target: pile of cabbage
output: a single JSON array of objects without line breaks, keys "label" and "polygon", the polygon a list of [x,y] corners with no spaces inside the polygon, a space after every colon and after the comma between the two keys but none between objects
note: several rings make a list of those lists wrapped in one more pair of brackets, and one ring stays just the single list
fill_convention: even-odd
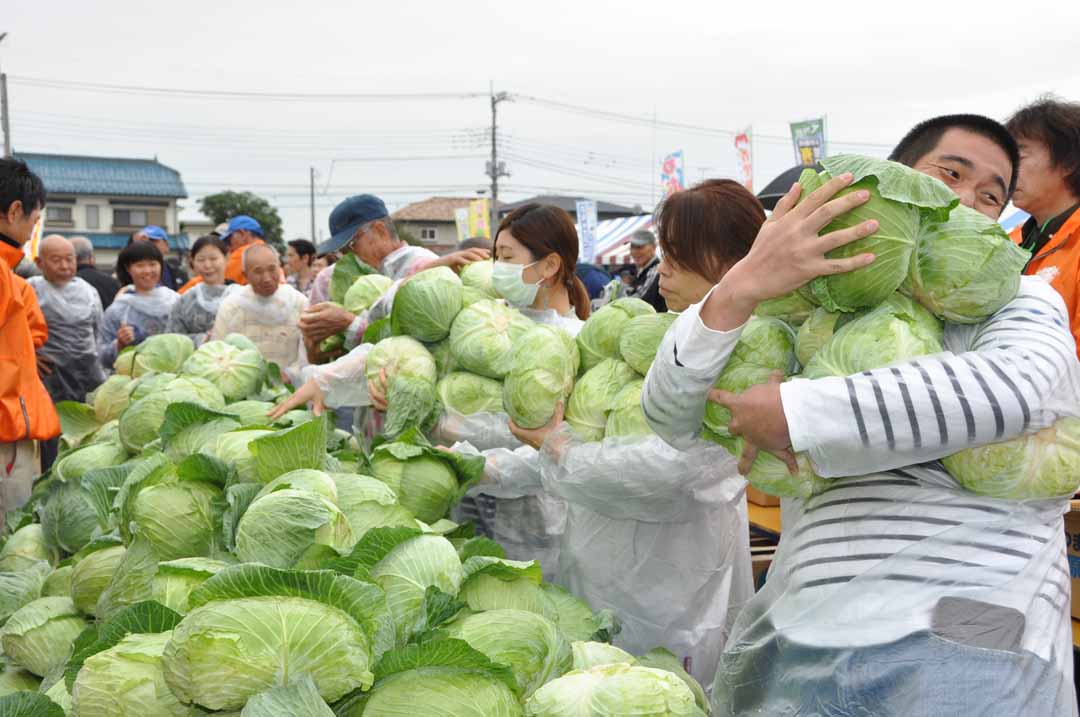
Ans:
[{"label": "pile of cabbage", "polygon": [[[83,404],[62,404],[62,456],[36,484],[29,505],[9,515],[0,554],[0,714],[144,717],[155,715],[332,716],[625,714],[628,708],[656,715],[703,715],[707,709],[703,692],[672,655],[660,649],[635,657],[609,645],[618,623],[557,586],[543,582],[539,563],[507,560],[501,545],[447,519],[450,509],[482,474],[483,458],[452,454],[432,446],[412,422],[396,436],[378,438],[367,453],[324,417],[296,410],[273,422],[266,413],[288,390],[247,341],[234,335],[195,349],[184,336],[164,335],[149,339]],[[415,338],[399,337],[417,345],[391,351],[394,376],[409,381],[426,370],[412,366],[411,352],[431,355]],[[491,351],[459,356],[477,369],[513,371]],[[495,321],[494,309],[483,307],[475,321]]]},{"label": "pile of cabbage", "polygon": [[[871,200],[823,228],[823,234],[876,218],[881,226],[875,234],[830,252],[831,257],[847,257],[871,251],[877,257],[872,264],[851,272],[816,279],[792,294],[760,305],[715,386],[735,393],[776,376],[786,378],[842,377],[943,351],[943,322],[972,325],[988,318],[1016,296],[1028,253],[1015,245],[997,223],[968,208],[941,182],[900,164],[847,154],[822,160],[824,171],[805,170],[800,180],[804,197],[837,174],[851,171],[857,180],[840,194],[867,188]],[[1080,421],[1065,417],[1049,428],[1010,441],[962,451],[942,460],[946,469],[966,489],[980,494],[1009,499],[1041,498],[1072,494],[1080,481]],[[760,453],[747,479],[757,488],[777,496],[807,497],[823,489],[828,483],[814,474],[810,461],[798,456],[799,474],[794,476],[772,455]],[[702,434],[738,453],[742,445],[728,431],[729,414],[722,406],[708,405]]]}]

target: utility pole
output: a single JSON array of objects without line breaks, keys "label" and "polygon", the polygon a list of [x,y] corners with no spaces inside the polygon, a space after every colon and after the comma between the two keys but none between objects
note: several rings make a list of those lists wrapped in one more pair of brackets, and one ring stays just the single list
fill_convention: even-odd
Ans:
[{"label": "utility pole", "polygon": [[495,93],[491,82],[490,90],[491,112],[491,158],[486,167],[486,173],[491,180],[490,238],[494,241],[499,222],[498,217],[498,180],[502,177],[509,177],[510,175],[506,170],[505,162],[499,162],[497,154],[497,107],[499,103],[510,99],[509,94],[505,92]]},{"label": "utility pole", "polygon": [[[7,89],[7,75],[0,70],[0,130],[2,130],[4,139],[3,150],[3,157],[7,158],[11,156],[11,144],[8,100]],[[0,42],[2,42],[8,33],[0,33]]]},{"label": "utility pole", "polygon": [[316,228],[315,205],[315,168],[310,166],[310,211],[311,233],[311,242],[317,244],[316,239]]}]

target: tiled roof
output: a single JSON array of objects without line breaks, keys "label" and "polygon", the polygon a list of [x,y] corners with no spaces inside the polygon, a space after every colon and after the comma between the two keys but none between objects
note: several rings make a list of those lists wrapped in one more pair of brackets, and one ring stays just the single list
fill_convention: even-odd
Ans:
[{"label": "tiled roof", "polygon": [[[59,234],[68,238],[83,236],[90,240],[95,249],[121,249],[126,246],[131,234],[117,233],[58,231],[47,231],[48,234]],[[189,235],[185,233],[169,234],[169,245],[171,249],[189,249],[191,244]]]},{"label": "tiled roof", "polygon": [[34,172],[41,177],[49,194],[105,195],[179,198],[188,197],[179,172],[160,163],[155,159],[136,159],[26,153],[16,152],[16,158],[24,160]]},{"label": "tiled roof", "polygon": [[455,210],[468,207],[473,198],[443,197],[432,197],[425,200],[410,204],[392,214],[392,220],[400,221],[455,222]]}]

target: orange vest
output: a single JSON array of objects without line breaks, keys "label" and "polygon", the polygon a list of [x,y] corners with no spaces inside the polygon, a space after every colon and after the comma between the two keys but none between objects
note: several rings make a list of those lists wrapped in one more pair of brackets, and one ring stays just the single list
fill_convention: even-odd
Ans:
[{"label": "orange vest", "polygon": [[22,251],[0,241],[0,343],[0,444],[30,439],[43,440],[60,435],[60,423],[52,401],[38,375],[35,348],[36,342],[44,342],[47,332],[35,294],[27,282],[14,274],[12,269],[22,257]]},{"label": "orange vest", "polygon": [[[1024,273],[1043,277],[1058,291],[1064,300],[1070,320],[1071,331],[1078,345],[1078,355],[1080,355],[1080,210],[1077,210],[1030,261]],[[1022,227],[1017,227],[1009,235],[1019,245],[1022,241]]]}]

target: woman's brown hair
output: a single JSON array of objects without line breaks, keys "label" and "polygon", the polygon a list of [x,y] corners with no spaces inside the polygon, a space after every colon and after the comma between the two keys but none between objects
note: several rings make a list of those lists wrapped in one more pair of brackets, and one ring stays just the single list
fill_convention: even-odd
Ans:
[{"label": "woman's brown hair", "polygon": [[584,320],[590,315],[590,302],[587,290],[576,274],[579,246],[579,241],[574,222],[566,211],[554,206],[531,203],[514,209],[502,219],[495,235],[496,239],[501,232],[507,231],[531,253],[537,261],[551,254],[559,255],[561,262],[560,272],[555,279],[567,289],[569,300],[578,318]]},{"label": "woman's brown hair", "polygon": [[684,269],[697,273],[716,283],[730,267],[746,255],[766,218],[762,205],[752,193],[736,181],[727,179],[705,180],[690,189],[670,195],[656,211],[659,243],[665,259]]}]

